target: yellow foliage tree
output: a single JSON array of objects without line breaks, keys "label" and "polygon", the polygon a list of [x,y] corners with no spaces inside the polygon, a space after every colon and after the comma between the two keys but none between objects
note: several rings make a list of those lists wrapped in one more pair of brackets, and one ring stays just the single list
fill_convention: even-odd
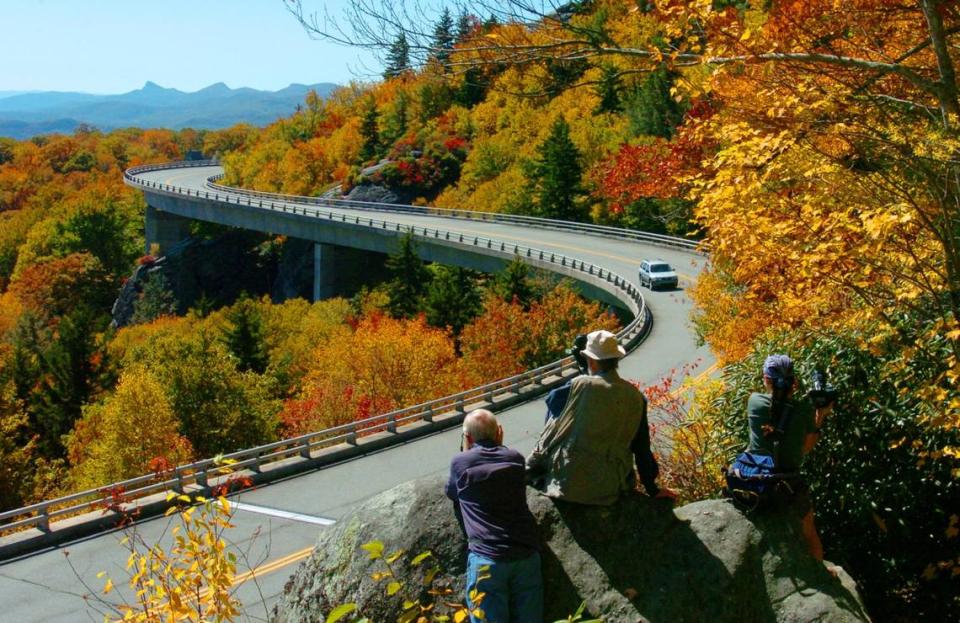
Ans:
[{"label": "yellow foliage tree", "polygon": [[131,366],[124,371],[115,392],[101,404],[86,407],[67,444],[71,465],[71,478],[76,489],[87,489],[169,468],[189,461],[192,457],[192,449],[188,440],[178,433],[178,422],[168,398],[157,379],[146,368]]}]

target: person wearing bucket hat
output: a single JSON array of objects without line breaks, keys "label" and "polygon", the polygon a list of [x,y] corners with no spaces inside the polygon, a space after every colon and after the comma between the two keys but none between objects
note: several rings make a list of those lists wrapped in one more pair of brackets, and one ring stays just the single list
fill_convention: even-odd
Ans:
[{"label": "person wearing bucket hat", "polygon": [[527,459],[528,479],[540,487],[548,496],[576,503],[595,505],[611,505],[624,493],[635,488],[634,464],[648,495],[669,498],[676,497],[671,491],[659,488],[655,483],[659,470],[650,448],[649,428],[647,420],[647,402],[641,391],[618,375],[619,360],[627,354],[613,333],[600,329],[589,334],[582,353],[586,357],[589,373],[576,378],[571,382],[569,396],[559,416],[547,423],[533,451]]}]

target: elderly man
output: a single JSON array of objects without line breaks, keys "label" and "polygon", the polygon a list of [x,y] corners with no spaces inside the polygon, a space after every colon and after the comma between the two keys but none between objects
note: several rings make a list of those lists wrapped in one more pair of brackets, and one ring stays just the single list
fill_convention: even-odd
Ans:
[{"label": "elderly man", "polygon": [[619,360],[626,354],[614,334],[602,330],[589,333],[583,353],[587,359],[589,373],[572,380],[569,397],[559,417],[548,422],[526,464],[532,480],[541,482],[546,495],[576,503],[595,505],[611,505],[623,492],[634,489],[634,462],[648,495],[664,498],[674,498],[675,494],[656,485],[658,466],[650,448],[646,398],[634,385],[622,379],[617,372]]},{"label": "elderly man", "polygon": [[[503,447],[503,429],[490,411],[480,409],[469,413],[464,420],[462,451],[452,459],[446,494],[454,503],[456,515],[468,539],[467,602],[472,609],[477,605],[484,613],[483,621],[487,623],[528,623],[542,621],[543,589],[536,522],[527,507],[524,459],[520,452]],[[470,592],[475,588],[484,594],[479,604],[471,603]],[[471,615],[471,622],[481,621]],[[481,575],[489,576],[479,581]]]}]

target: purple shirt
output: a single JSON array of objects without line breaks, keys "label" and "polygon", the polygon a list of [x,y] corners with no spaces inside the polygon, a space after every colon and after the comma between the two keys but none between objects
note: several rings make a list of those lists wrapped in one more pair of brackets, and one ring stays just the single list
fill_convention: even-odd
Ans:
[{"label": "purple shirt", "polygon": [[528,557],[539,550],[539,541],[536,523],[526,504],[525,459],[519,452],[486,441],[477,443],[472,449],[457,454],[451,461],[450,476],[445,489],[446,495],[453,501],[458,520],[467,535],[469,551],[496,560],[515,560]]}]

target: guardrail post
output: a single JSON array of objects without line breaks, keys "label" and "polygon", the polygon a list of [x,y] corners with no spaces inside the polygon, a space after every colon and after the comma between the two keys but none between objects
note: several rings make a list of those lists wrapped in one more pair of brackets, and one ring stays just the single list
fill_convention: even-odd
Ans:
[{"label": "guardrail post", "polygon": [[345,442],[350,445],[357,446],[357,436],[355,430],[349,433],[346,438]]},{"label": "guardrail post", "polygon": [[396,433],[397,429],[396,415],[391,415],[389,420],[387,424],[387,431],[391,433]]},{"label": "guardrail post", "polygon": [[38,520],[36,525],[39,530],[43,532],[50,533],[49,505],[43,505],[38,512]]},{"label": "guardrail post", "polygon": [[184,494],[182,473],[179,467],[176,467],[175,470],[176,479],[176,483],[173,490],[179,494]]},{"label": "guardrail post", "polygon": [[494,392],[493,388],[492,388],[487,391],[486,398],[488,403],[492,405],[494,401]]},{"label": "guardrail post", "polygon": [[206,469],[203,469],[196,472],[194,476],[196,484],[204,489],[209,489],[208,473]]},{"label": "guardrail post", "polygon": [[459,398],[455,404],[455,408],[456,412],[460,414],[464,414],[465,410],[463,398]]},{"label": "guardrail post", "polygon": [[311,459],[310,444],[309,440],[304,440],[300,448],[299,454],[302,458],[307,459]]},{"label": "guardrail post", "polygon": [[432,406],[428,406],[426,410],[421,417],[424,421],[429,422],[433,422],[433,411]]}]

